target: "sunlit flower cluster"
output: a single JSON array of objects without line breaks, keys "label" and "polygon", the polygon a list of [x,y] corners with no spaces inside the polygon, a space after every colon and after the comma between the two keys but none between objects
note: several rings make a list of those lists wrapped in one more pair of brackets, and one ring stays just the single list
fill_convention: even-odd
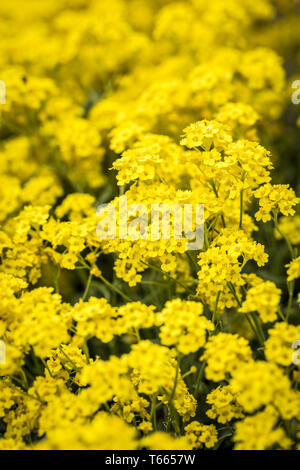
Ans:
[{"label": "sunlit flower cluster", "polygon": [[[297,126],[298,110],[290,109],[289,82],[293,73],[283,65],[295,59],[290,69],[300,71],[300,16],[293,0],[187,0],[183,1],[145,0],[13,0],[0,4],[0,81],[5,84],[5,104],[0,104],[0,340],[6,351],[0,362],[0,450],[87,450],[300,449],[300,314],[298,297],[300,272],[300,219],[296,183],[297,170],[286,162],[299,140]],[[167,207],[200,204],[204,206],[204,242],[201,249],[189,250],[186,237],[147,239],[131,236],[100,239],[97,233],[99,205],[106,204],[119,214],[125,195],[128,204],[163,204]],[[175,234],[174,215],[169,222]]]}]

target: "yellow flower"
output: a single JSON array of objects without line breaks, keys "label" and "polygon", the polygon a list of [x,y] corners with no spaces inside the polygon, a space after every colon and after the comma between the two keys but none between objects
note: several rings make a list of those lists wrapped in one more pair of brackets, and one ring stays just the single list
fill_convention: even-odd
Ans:
[{"label": "yellow flower", "polygon": [[179,352],[185,355],[196,351],[205,345],[206,337],[206,331],[214,329],[214,325],[203,315],[203,308],[201,304],[197,302],[187,301],[183,301],[179,299],[175,299],[175,300],[167,302],[165,307],[157,316],[157,325],[160,325],[160,337],[163,345],[176,346]]},{"label": "yellow flower", "polygon": [[284,449],[289,449],[291,446],[291,440],[287,437],[285,432],[282,427],[276,427],[278,417],[274,408],[270,407],[265,410],[256,414],[256,415],[247,417],[236,424],[236,434],[234,435],[235,447],[236,450],[263,450],[270,449],[274,447]]},{"label": "yellow flower", "polygon": [[212,448],[217,443],[218,439],[218,435],[217,430],[214,425],[204,425],[197,421],[194,421],[185,427],[186,436],[191,445],[194,449],[206,447],[207,448]]},{"label": "yellow flower", "polygon": [[189,148],[194,148],[201,147],[209,151],[212,145],[216,148],[224,149],[227,145],[231,143],[232,139],[231,135],[227,131],[223,124],[219,123],[216,121],[208,121],[204,120],[192,124],[184,129],[184,136],[180,143],[185,146]]},{"label": "yellow flower", "polygon": [[281,292],[272,281],[262,281],[258,283],[258,284],[250,288],[247,292],[246,298],[242,306],[239,310],[239,312],[244,313],[258,312],[258,313],[263,323],[272,322],[276,320],[280,302]]},{"label": "yellow flower", "polygon": [[214,336],[211,336],[205,346],[205,350],[200,360],[207,360],[207,365],[205,370],[205,374],[208,379],[217,382],[226,379],[229,374],[234,374],[241,367],[251,359],[251,350],[247,340],[237,335],[230,334],[221,332]]},{"label": "yellow flower", "polygon": [[296,279],[300,277],[300,256],[293,260],[287,265],[285,266],[289,269],[287,271],[288,277],[288,281],[291,281]]}]

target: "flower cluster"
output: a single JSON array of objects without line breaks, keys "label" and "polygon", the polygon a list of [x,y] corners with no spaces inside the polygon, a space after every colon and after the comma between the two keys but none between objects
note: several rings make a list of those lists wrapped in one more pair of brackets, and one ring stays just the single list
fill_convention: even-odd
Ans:
[{"label": "flower cluster", "polygon": [[[183,0],[63,0],[25,1],[14,0],[0,3],[1,38],[0,79],[6,86],[5,104],[0,101],[0,346],[4,345],[4,361],[0,355],[0,450],[87,450],[300,449],[300,374],[297,345],[300,341],[299,280],[300,275],[298,198],[293,188],[297,188],[297,111],[290,109],[288,93],[292,70],[299,70],[299,15],[293,1],[271,0]],[[170,238],[163,237],[159,222],[158,235],[150,240],[130,234],[122,238],[120,216],[115,239],[98,237],[99,205],[106,204],[119,216],[125,196],[127,201],[126,217],[132,223],[131,205],[165,204],[162,218],[172,206],[204,205],[204,245],[191,251],[187,237],[175,237],[175,214],[169,214]],[[151,230],[157,226],[143,213],[139,219]]]}]

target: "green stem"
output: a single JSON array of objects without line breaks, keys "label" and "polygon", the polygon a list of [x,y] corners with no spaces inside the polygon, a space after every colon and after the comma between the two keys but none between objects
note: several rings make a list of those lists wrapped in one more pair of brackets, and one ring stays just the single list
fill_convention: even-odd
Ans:
[{"label": "green stem", "polygon": [[[253,331],[259,342],[262,347],[264,346],[264,341],[261,336],[258,330],[255,328],[250,319],[250,317],[247,313],[246,315],[247,321],[248,321],[250,326]],[[236,293],[236,292],[235,288],[231,282],[229,282],[227,283],[229,288],[236,300],[240,308],[241,306],[242,308],[242,304]]]},{"label": "green stem", "polygon": [[221,293],[221,291],[218,291],[217,295],[214,309],[212,317],[212,321],[215,325],[216,317],[217,309],[219,300]]},{"label": "green stem", "polygon": [[110,414],[110,409],[106,401],[104,404],[105,410],[108,411],[106,412]]},{"label": "green stem", "polygon": [[194,374],[196,372],[192,370],[190,370],[188,371],[182,375],[182,379],[184,379],[190,375]]},{"label": "green stem", "polygon": [[188,251],[186,251],[186,255],[191,262],[194,267],[196,271],[196,273],[199,269],[199,267],[195,260],[192,256],[190,252]]},{"label": "green stem", "polygon": [[261,346],[263,346],[263,343],[261,341],[260,336],[259,336],[257,331],[251,320],[251,318],[249,314],[245,314],[247,320],[254,334],[257,338]]},{"label": "green stem", "polygon": [[204,224],[204,246],[205,250],[208,250],[209,246],[208,233],[208,229],[206,224]]},{"label": "green stem", "polygon": [[[219,196],[217,188],[216,188],[214,180],[211,180],[211,185],[214,192],[217,198],[219,198]],[[224,229],[226,226],[224,216],[224,214],[221,214],[221,218]]]},{"label": "green stem", "polygon": [[86,340],[85,338],[84,343],[82,347],[84,353],[86,357],[87,364],[91,363],[90,362],[90,358],[89,351],[87,343],[87,338]]},{"label": "green stem", "polygon": [[56,272],[54,267],[51,267],[53,278],[54,285],[55,289],[55,293],[59,294],[60,291],[59,286],[60,268],[58,265]]},{"label": "green stem", "polygon": [[285,241],[287,245],[292,259],[296,258],[295,257],[295,254],[291,243],[288,237],[284,234],[279,227],[278,220],[278,215],[276,214],[273,219],[275,227],[278,232]]},{"label": "green stem", "polygon": [[82,300],[85,301],[86,297],[87,297],[91,282],[92,278],[92,275],[90,271],[88,278],[84,293],[83,292]]},{"label": "green stem", "polygon": [[239,227],[240,231],[242,229],[243,217],[243,197],[244,191],[243,188],[240,192],[240,216]]},{"label": "green stem", "polygon": [[[276,229],[281,236],[285,241],[289,250],[291,257],[292,260],[296,258],[297,254],[294,250],[290,241],[288,237],[283,233],[279,227],[278,220],[278,214],[273,214],[274,225]],[[293,281],[291,282],[287,282],[289,296],[287,308],[286,317],[286,318],[288,322],[293,301],[295,282]]]},{"label": "green stem", "polygon": [[293,280],[294,281],[290,281],[287,283],[288,287],[289,297],[288,301],[286,317],[287,321],[288,321],[290,314],[290,313],[292,306],[294,293],[295,281]]},{"label": "green stem", "polygon": [[235,287],[233,286],[232,282],[228,282],[227,284],[234,297],[237,302],[240,308],[241,306],[242,308],[242,304],[236,293]]},{"label": "green stem", "polygon": [[287,320],[286,316],[285,318],[282,312],[280,307],[278,307],[278,314],[281,320],[285,321],[286,322]]},{"label": "green stem", "polygon": [[203,377],[206,364],[206,361],[204,361],[201,366],[197,379],[195,391],[195,396],[197,399],[199,392],[201,381]]},{"label": "green stem", "polygon": [[156,416],[156,402],[157,396],[158,395],[154,394],[151,401],[152,405],[151,404],[150,420],[153,421],[153,427],[156,432],[157,427]]},{"label": "green stem", "polygon": [[41,359],[41,360],[45,368],[48,372],[51,378],[52,376],[53,378],[53,375],[50,370],[47,364],[47,361],[42,358]]},{"label": "green stem", "polygon": [[251,316],[255,324],[257,330],[261,339],[261,344],[263,347],[265,340],[265,338],[263,330],[260,322],[258,318],[256,313],[252,311]]},{"label": "green stem", "polygon": [[139,328],[135,328],[134,330],[135,334],[136,337],[138,342],[142,341],[141,340],[140,335],[138,329]]},{"label": "green stem", "polygon": [[145,285],[152,285],[160,287],[166,287],[168,283],[167,281],[163,282],[149,281],[140,281],[140,284]]},{"label": "green stem", "polygon": [[79,371],[79,370],[76,365],[71,359],[63,350],[61,345],[60,344],[59,349],[63,355],[64,355],[67,360],[72,366],[75,369],[73,370]]},{"label": "green stem", "polygon": [[171,404],[175,395],[176,390],[177,386],[179,371],[179,359],[178,357],[177,362],[175,376],[174,382],[171,394],[170,395],[168,402],[169,406]]},{"label": "green stem", "polygon": [[180,435],[180,428],[177,411],[176,410],[174,406],[173,401],[176,391],[178,381],[180,366],[180,358],[178,354],[177,359],[176,369],[173,387],[170,396],[169,395],[168,405],[173,426],[177,435]]},{"label": "green stem", "polygon": [[98,275],[98,276],[102,281],[105,284],[111,289],[117,293],[128,302],[132,302],[133,300],[125,294],[122,291],[112,284],[106,279],[101,275]]},{"label": "green stem", "polygon": [[154,269],[159,272],[165,276],[166,276],[171,280],[181,286],[185,290],[191,294],[194,295],[194,292],[186,286],[176,279],[171,276],[166,272],[159,268],[158,266],[154,265],[153,265],[142,260],[141,261],[141,262],[150,268]]}]

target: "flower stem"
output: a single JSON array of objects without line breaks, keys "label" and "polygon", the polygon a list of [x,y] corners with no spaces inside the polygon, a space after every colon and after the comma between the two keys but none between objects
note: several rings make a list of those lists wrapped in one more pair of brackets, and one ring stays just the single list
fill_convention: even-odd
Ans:
[{"label": "flower stem", "polygon": [[221,291],[218,291],[217,295],[214,309],[212,317],[212,321],[214,324],[216,320],[216,316],[218,304],[221,293]]},{"label": "flower stem", "polygon": [[239,227],[240,231],[242,229],[243,219],[243,197],[244,191],[243,188],[240,192],[240,214]]},{"label": "flower stem", "polygon": [[151,404],[150,420],[153,421],[153,427],[156,432],[157,427],[156,416],[156,402],[157,396],[158,395],[154,394],[151,401],[152,405]]},{"label": "flower stem", "polygon": [[87,297],[91,282],[92,278],[92,275],[90,271],[88,278],[84,293],[83,292],[82,300],[84,301],[86,298]]},{"label": "flower stem", "polygon": [[197,379],[195,391],[195,395],[196,399],[199,393],[199,392],[201,381],[203,377],[204,372],[206,364],[206,361],[204,361],[201,366]]},{"label": "flower stem", "polygon": [[132,299],[128,296],[122,292],[122,291],[112,284],[106,279],[101,275],[98,275],[98,276],[102,281],[105,284],[111,289],[117,293],[128,302],[132,302]]}]

